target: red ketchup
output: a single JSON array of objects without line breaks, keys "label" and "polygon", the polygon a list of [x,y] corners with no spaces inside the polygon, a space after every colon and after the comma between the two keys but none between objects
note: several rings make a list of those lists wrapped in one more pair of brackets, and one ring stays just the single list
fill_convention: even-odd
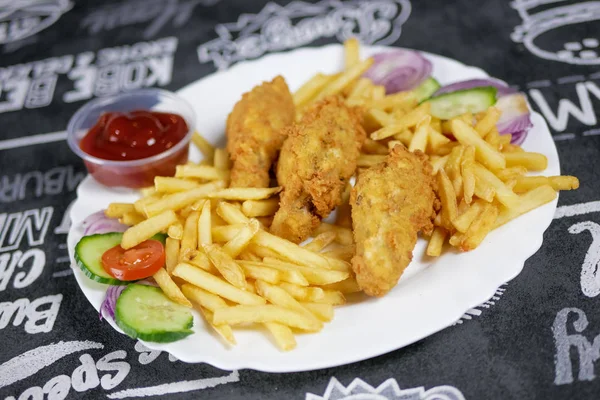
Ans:
[{"label": "red ketchup", "polygon": [[[125,113],[117,112],[106,113],[101,116],[98,121],[81,140],[80,147],[85,153],[97,158],[110,161],[126,161],[139,160],[155,156],[169,150],[182,140],[189,133],[189,127],[182,117],[175,114],[137,110]],[[169,176],[174,174],[176,165],[187,162],[188,146],[184,146],[181,150],[163,158],[134,166],[118,166],[111,163],[100,164],[86,161],[86,166],[93,177],[101,183],[108,186],[123,186],[133,188],[138,188],[153,185],[154,176]]]}]

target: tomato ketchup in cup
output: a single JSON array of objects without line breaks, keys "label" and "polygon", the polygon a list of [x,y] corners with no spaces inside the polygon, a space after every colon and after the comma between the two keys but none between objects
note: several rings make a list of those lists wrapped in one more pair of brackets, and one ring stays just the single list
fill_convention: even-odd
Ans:
[{"label": "tomato ketchup in cup", "polygon": [[139,188],[152,186],[155,176],[174,176],[176,166],[187,162],[190,139],[193,133],[195,120],[194,112],[189,104],[171,92],[159,89],[143,89],[114,96],[92,100],[75,113],[68,125],[68,143],[71,149],[82,158],[87,169],[94,179],[105,186],[114,187]]}]

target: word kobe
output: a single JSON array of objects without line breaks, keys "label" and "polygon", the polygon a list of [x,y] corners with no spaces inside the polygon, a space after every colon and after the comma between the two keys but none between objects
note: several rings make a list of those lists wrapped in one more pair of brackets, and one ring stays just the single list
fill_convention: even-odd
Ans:
[{"label": "word kobe", "polygon": [[[600,16],[600,1],[589,1],[572,4],[564,4],[567,0],[516,0],[511,3],[512,7],[516,9],[524,23],[516,27],[511,37],[514,42],[521,43],[533,54],[540,58],[579,65],[593,65],[600,64],[600,54],[598,50],[599,44],[598,38],[585,35],[582,37],[577,35],[581,32],[590,32],[587,27],[597,26]],[[552,48],[543,49],[536,43],[536,39],[550,31],[554,31],[553,35],[561,38],[565,41],[562,48]],[[548,8],[548,3],[560,3],[552,8]]]},{"label": "word kobe", "polygon": [[409,0],[395,0],[351,1],[323,0],[315,4],[295,1],[283,6],[270,2],[257,14],[242,14],[236,23],[221,24],[216,27],[217,38],[198,47],[198,55],[200,63],[211,62],[219,69],[223,69],[236,62],[258,57],[268,52],[280,51],[305,45],[321,38],[335,38],[341,42],[353,36],[358,38],[362,43],[384,45],[393,43],[400,37],[401,27],[411,14],[411,4]]},{"label": "word kobe", "polygon": [[596,297],[600,292],[600,225],[590,221],[586,221],[572,225],[569,229],[570,234],[578,234],[587,230],[592,234],[592,242],[585,257],[582,267],[580,284],[583,294],[589,297]]},{"label": "word kobe", "polygon": [[[555,377],[554,384],[559,385],[573,383],[573,367],[571,361],[570,354],[571,346],[576,349],[579,359],[579,366],[578,381],[590,381],[595,378],[594,367],[594,362],[600,358],[600,334],[590,342],[586,337],[581,334],[587,327],[589,323],[586,314],[581,310],[577,308],[565,308],[558,312],[553,324],[552,330],[556,347],[555,364]],[[577,334],[568,334],[567,329],[569,314],[575,314],[575,319],[572,323],[573,328]]]}]

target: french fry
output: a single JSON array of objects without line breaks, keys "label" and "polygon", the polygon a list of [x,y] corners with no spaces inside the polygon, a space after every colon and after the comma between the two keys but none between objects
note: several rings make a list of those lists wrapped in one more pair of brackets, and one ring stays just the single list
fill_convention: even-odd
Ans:
[{"label": "french fry", "polygon": [[216,211],[219,216],[229,224],[244,224],[249,222],[249,218],[244,215],[244,213],[231,204],[223,201],[218,203]]},{"label": "french fry", "polygon": [[368,115],[382,127],[393,123],[394,119],[393,117],[384,111],[379,109],[373,108],[372,108],[368,110]]},{"label": "french fry", "polygon": [[328,322],[332,320],[334,316],[334,309],[332,305],[324,303],[304,302],[300,302],[301,305],[307,309],[314,315],[322,321],[324,322]]},{"label": "french fry", "polygon": [[253,219],[239,230],[237,234],[229,241],[224,245],[222,250],[230,256],[234,258],[238,256],[248,245],[252,239],[259,229],[259,224],[257,220]]},{"label": "french fry", "polygon": [[120,222],[125,225],[131,226],[136,225],[140,223],[145,220],[144,216],[136,212],[127,212],[120,218]]},{"label": "french fry", "polygon": [[473,166],[473,171],[477,179],[487,183],[495,189],[495,198],[501,203],[507,207],[511,207],[515,206],[519,199],[517,195],[509,188],[498,178],[491,172],[476,162]]},{"label": "french fry", "polygon": [[341,202],[337,208],[337,213],[335,222],[338,226],[350,229],[352,228],[351,207],[349,203],[351,193],[352,189],[352,185],[348,182],[347,182],[341,197]]},{"label": "french fry", "polygon": [[244,271],[233,258],[223,251],[218,245],[212,244],[203,244],[202,248],[213,264],[225,279],[231,284],[239,288],[245,288],[246,284],[246,279]]},{"label": "french fry", "polygon": [[570,176],[552,176],[548,177],[542,176],[521,176],[516,179],[514,190],[516,192],[525,192],[544,185],[550,185],[553,189],[558,191],[563,190],[571,190],[579,188],[579,181],[576,177]]},{"label": "french fry", "polygon": [[486,182],[481,180],[476,177],[474,192],[475,196],[488,202],[492,202],[495,197],[496,193],[495,189],[491,185]]},{"label": "french fry", "polygon": [[291,329],[287,326],[280,323],[274,322],[265,322],[264,325],[273,337],[275,342],[280,349],[284,351],[289,351],[294,349],[297,344],[295,338]]},{"label": "french fry", "polygon": [[245,264],[240,264],[246,275],[249,278],[275,284],[279,283],[281,279],[281,272],[275,269],[259,265],[247,263],[243,263]]},{"label": "french fry", "polygon": [[305,316],[318,321],[319,327],[319,331],[323,326],[322,322],[318,319],[307,309],[302,306],[296,299],[283,289],[260,280],[255,281],[256,292],[271,303],[297,312]]},{"label": "french fry", "polygon": [[329,270],[298,265],[270,258],[271,257],[266,257],[262,260],[265,266],[281,270],[294,270],[300,272],[310,284],[317,285],[323,285],[338,282],[346,279],[350,276],[348,272],[333,270]]},{"label": "french fry", "polygon": [[[436,158],[431,160],[431,164],[433,169],[433,175],[436,175],[440,170],[440,169],[444,168],[449,158],[449,155],[445,155],[445,156]],[[432,158],[434,157],[433,155]]]},{"label": "french fry", "polygon": [[524,151],[520,146],[510,143],[503,146],[502,151],[503,154],[507,153],[518,152],[524,152]]},{"label": "french fry", "polygon": [[205,180],[209,181],[224,180],[229,180],[229,174],[228,170],[220,169],[213,166],[199,165],[177,165],[176,168],[176,172],[175,174],[176,178],[193,178]]},{"label": "french fry", "polygon": [[[385,110],[395,109],[402,110],[413,108],[417,102],[413,92],[407,91],[403,91],[386,96],[380,99],[374,99],[371,102],[371,107],[373,108]],[[400,114],[396,114],[396,118],[400,118]]]},{"label": "french fry", "polygon": [[504,155],[499,152],[488,143],[483,140],[475,130],[464,122],[458,119],[454,119],[451,123],[452,132],[460,144],[474,146],[476,150],[475,158],[485,166],[493,170],[499,170],[505,168],[507,165]]},{"label": "french fry", "polygon": [[334,76],[321,74],[319,73],[314,76],[308,81],[299,88],[293,95],[293,101],[297,108],[300,108],[308,103],[330,82],[334,79]]},{"label": "french fry", "polygon": [[186,219],[184,226],[183,236],[181,240],[180,255],[180,260],[188,259],[192,253],[197,251],[198,245],[198,222],[200,214],[199,212],[192,212]]},{"label": "french fry", "polygon": [[427,115],[418,122],[416,127],[415,132],[409,145],[408,150],[412,152],[419,150],[425,152],[427,146],[430,128],[431,116]]},{"label": "french fry", "polygon": [[447,236],[447,230],[441,227],[436,227],[433,232],[428,244],[426,251],[426,255],[433,257],[437,257],[441,255],[442,250],[444,242]]},{"label": "french fry", "polygon": [[147,205],[148,205],[157,201],[161,199],[162,195],[162,194],[158,193],[154,193],[154,194],[143,197],[134,202],[134,207],[135,209],[139,214],[146,215],[145,209]]},{"label": "french fry", "polygon": [[216,325],[213,322],[214,318],[214,314],[209,310],[203,307],[199,307],[200,310],[205,319],[218,334],[228,343],[232,345],[236,345],[236,342],[231,326],[226,324]]},{"label": "french fry", "polygon": [[527,173],[527,169],[525,167],[521,166],[518,166],[514,167],[509,167],[499,171],[495,172],[495,175],[500,179],[505,182],[512,179],[516,179],[526,174]]},{"label": "french fry", "polygon": [[376,140],[381,140],[389,137],[401,132],[406,129],[416,126],[425,116],[429,115],[430,105],[429,103],[424,103],[402,117],[398,119],[391,124],[384,127],[377,131],[373,132],[370,136],[371,139]]},{"label": "french fry", "polygon": [[224,280],[213,275],[201,269],[185,263],[179,263],[173,271],[173,275],[178,277],[196,286],[218,295],[237,304],[256,305],[265,304],[266,302],[262,297],[236,287],[230,284]]},{"label": "french fry", "polygon": [[216,148],[214,154],[214,167],[221,170],[229,170],[231,166],[230,158],[226,148]]},{"label": "french fry", "polygon": [[431,125],[428,132],[427,147],[429,153],[432,153],[442,146],[450,143],[450,139],[445,136],[435,129]]},{"label": "french fry", "polygon": [[197,227],[197,231],[198,245],[208,244],[212,244],[212,238],[211,209],[211,205],[210,201],[206,201],[203,206],[199,216]]},{"label": "french fry", "polygon": [[378,142],[371,139],[367,138],[363,144],[362,150],[366,153],[368,154],[377,155],[387,155],[388,153],[388,148],[384,145]]},{"label": "french fry", "polygon": [[345,70],[347,70],[353,67],[358,64],[359,64],[360,60],[359,51],[359,41],[355,38],[351,38],[344,41]]},{"label": "french fry", "polygon": [[486,203],[481,200],[475,200],[469,208],[452,221],[453,226],[461,233],[465,233],[474,220],[478,217],[483,208]]},{"label": "french fry", "polygon": [[494,126],[489,132],[484,139],[491,146],[496,149],[500,149],[500,136],[496,128]]},{"label": "french fry", "polygon": [[388,149],[393,149],[396,145],[400,144],[406,147],[408,147],[410,144],[412,140],[413,136],[413,132],[409,129],[404,129],[403,131],[393,136],[395,140],[391,140],[388,144]]},{"label": "french fry", "polygon": [[169,237],[174,239],[181,240],[183,236],[183,225],[178,222],[168,227],[167,233]]},{"label": "french fry", "polygon": [[248,217],[254,217],[271,216],[275,214],[279,208],[279,198],[269,198],[271,199],[259,200],[247,200],[242,203],[242,212]]},{"label": "french fry", "polygon": [[200,185],[198,182],[191,180],[174,177],[168,177],[156,176],[154,180],[156,189],[156,192],[163,193],[172,193],[190,190],[199,187]]},{"label": "french fry", "polygon": [[175,302],[184,306],[188,307],[192,307],[191,302],[186,298],[177,285],[171,278],[168,272],[164,268],[160,268],[153,276],[154,279],[161,289],[165,295]]},{"label": "french fry", "polygon": [[494,205],[489,203],[485,203],[482,210],[478,216],[469,227],[460,245],[460,249],[464,251],[469,251],[478,247],[486,236],[493,228],[498,215],[498,208]]},{"label": "french fry", "polygon": [[367,93],[368,93],[372,85],[371,79],[366,78],[357,79],[350,92],[346,99],[347,104],[352,105],[357,105],[361,98]]},{"label": "french fry", "polygon": [[[207,255],[203,252],[199,251],[195,251],[193,254],[193,257],[189,257],[192,253],[188,254],[188,257],[183,260],[184,261],[192,265],[202,269],[205,271],[209,272],[214,275],[219,275],[219,271],[213,265]],[[181,256],[180,259],[181,261]]]},{"label": "french fry", "polygon": [[301,272],[297,270],[288,269],[288,270],[283,269],[279,269],[281,282],[286,282],[300,286],[309,286],[310,284],[307,279],[303,276]]},{"label": "french fry", "polygon": [[463,185],[463,197],[465,200],[466,204],[471,204],[475,189],[476,179],[473,169],[474,162],[475,148],[472,146],[467,146],[464,151],[461,162],[461,173]]},{"label": "french fry", "polygon": [[500,117],[501,113],[499,109],[495,107],[489,107],[485,112],[485,114],[476,124],[474,128],[477,133],[478,133],[480,137],[484,138],[496,125]]},{"label": "french fry", "polygon": [[121,245],[122,249],[129,249],[149,239],[156,234],[168,228],[172,224],[178,222],[177,217],[173,211],[169,210],[143,221],[136,225],[129,227],[123,234]]},{"label": "french fry", "polygon": [[315,302],[328,304],[335,305],[342,305],[346,303],[345,296],[340,291],[330,290],[324,290],[323,297],[315,300]]},{"label": "french fry", "polygon": [[214,226],[212,228],[212,237],[214,242],[219,242],[223,243],[227,242],[231,240],[238,234],[241,229],[246,226],[247,222],[245,223],[238,223],[230,225]]},{"label": "french fry", "polygon": [[448,219],[445,225],[449,225],[457,216],[458,212],[457,208],[456,195],[452,183],[444,170],[443,169],[438,172],[438,177],[439,195],[443,210]]},{"label": "french fry", "polygon": [[310,250],[314,252],[319,252],[330,244],[333,243],[336,238],[336,232],[332,230],[328,231],[325,231],[321,233],[317,234],[317,236],[309,243],[303,246],[305,249]]},{"label": "french fry", "polygon": [[326,252],[322,253],[324,256],[347,261],[351,260],[355,253],[355,245],[347,245],[345,246],[339,246],[333,249]]},{"label": "french fry", "polygon": [[379,164],[385,162],[387,156],[383,155],[364,154],[360,154],[360,155],[357,162],[357,166],[360,167],[371,167]]},{"label": "french fry", "polygon": [[386,91],[384,86],[380,85],[375,85],[372,87],[371,94],[371,99],[374,101],[380,100],[384,98],[386,94]]},{"label": "french fry", "polygon": [[354,242],[353,234],[351,229],[338,226],[323,222],[315,229],[314,234],[318,235],[322,233],[330,231],[336,233],[335,242],[336,242],[342,245],[352,245]]},{"label": "french fry", "polygon": [[110,203],[104,212],[105,216],[109,218],[121,218],[124,214],[136,212],[134,204],[128,203]]},{"label": "french fry", "polygon": [[519,200],[516,206],[511,208],[503,208],[499,213],[494,225],[494,229],[499,227],[516,218],[530,211],[554,200],[557,196],[556,192],[550,185],[544,185],[535,188],[519,196]]},{"label": "french fry", "polygon": [[193,144],[200,150],[204,157],[204,159],[211,163],[213,162],[215,148],[203,137],[197,132],[194,132],[192,139]]},{"label": "french fry", "polygon": [[179,261],[180,241],[167,236],[165,244],[165,264],[166,270],[170,275]]},{"label": "french fry", "polygon": [[512,135],[510,134],[500,134],[499,137],[498,142],[501,149],[502,151],[506,145],[510,144],[512,139]]},{"label": "french fry", "polygon": [[166,195],[160,199],[149,204],[144,207],[146,215],[150,217],[161,213],[167,210],[171,210],[176,211],[182,209],[187,206],[192,204],[201,198],[205,198],[208,194],[224,187],[225,183],[222,181],[214,181],[209,183],[203,184],[197,188],[187,191],[174,193]]},{"label": "french fry", "polygon": [[150,196],[156,193],[154,186],[148,186],[150,187],[145,187],[140,189],[140,194],[144,197]]},{"label": "french fry", "polygon": [[184,283],[181,288],[182,292],[188,299],[201,306],[213,312],[218,309],[228,307],[228,305],[220,296],[188,283]]},{"label": "french fry", "polygon": [[542,154],[538,153],[530,152],[513,152],[509,153],[505,153],[504,156],[506,160],[506,167],[522,166],[526,168],[530,171],[542,171],[546,169],[548,164],[548,160],[546,156]]},{"label": "french fry", "polygon": [[324,298],[324,290],[319,287],[303,287],[286,282],[282,282],[279,286],[286,291],[296,299],[302,301],[313,302],[317,300]]},{"label": "french fry", "polygon": [[338,291],[345,294],[354,293],[360,292],[361,290],[357,282],[354,278],[349,278],[342,281],[330,284],[324,285],[321,287],[326,290]]},{"label": "french fry", "polygon": [[277,193],[281,192],[281,187],[276,187],[274,188],[230,188],[224,189],[210,193],[206,196],[209,198],[215,198],[227,200],[257,200],[266,199]]},{"label": "french fry", "polygon": [[274,305],[239,305],[231,307],[217,309],[214,313],[213,318],[213,322],[218,325],[223,324],[236,325],[248,323],[258,323],[277,322],[287,326],[300,329],[309,332],[315,332],[321,329],[322,326],[317,319],[310,318],[298,312]]},{"label": "french fry", "polygon": [[316,100],[320,100],[328,96],[338,94],[370,68],[374,61],[372,57],[366,59],[343,72],[340,76],[336,78],[326,85],[316,97]]}]

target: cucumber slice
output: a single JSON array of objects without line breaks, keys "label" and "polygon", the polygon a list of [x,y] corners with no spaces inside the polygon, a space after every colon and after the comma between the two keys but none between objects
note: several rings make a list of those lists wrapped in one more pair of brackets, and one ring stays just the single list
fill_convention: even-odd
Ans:
[{"label": "cucumber slice", "polygon": [[173,302],[158,287],[136,284],[130,284],[121,294],[116,302],[115,319],[118,326],[130,337],[153,342],[171,342],[179,340],[193,333],[191,329],[193,325],[193,317],[189,309]]},{"label": "cucumber slice", "polygon": [[101,263],[101,257],[105,251],[121,243],[123,233],[117,232],[111,232],[113,233],[96,234],[88,236],[84,236],[78,243],[75,248],[75,259],[77,263],[86,276],[96,282],[113,285],[123,285],[128,283],[117,279],[108,274],[104,269]]},{"label": "cucumber slice", "polygon": [[431,104],[431,114],[439,119],[447,120],[467,112],[477,113],[485,110],[496,103],[496,96],[497,88],[490,86],[479,87],[447,93],[433,97],[426,101]]},{"label": "cucumber slice", "polygon": [[[112,232],[110,233],[96,234],[83,237],[76,246],[75,251],[75,259],[77,263],[86,276],[96,282],[113,285],[124,285],[130,283],[116,279],[107,273],[104,269],[101,263],[101,259],[104,252],[113,247],[120,244],[123,236],[122,232]],[[151,237],[154,240],[160,241],[164,246],[167,235],[159,233]]]},{"label": "cucumber slice", "polygon": [[436,79],[430,77],[430,78],[426,79],[423,83],[414,90],[417,100],[420,103],[426,100],[432,96],[441,86]]}]

